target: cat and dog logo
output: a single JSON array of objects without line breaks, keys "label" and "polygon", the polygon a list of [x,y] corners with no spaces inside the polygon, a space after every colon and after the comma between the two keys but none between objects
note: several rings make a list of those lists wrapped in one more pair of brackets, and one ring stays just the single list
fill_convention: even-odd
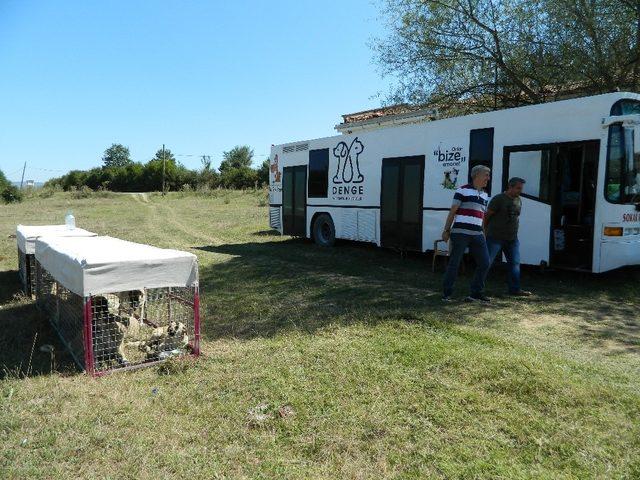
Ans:
[{"label": "cat and dog logo", "polygon": [[457,184],[459,172],[459,169],[455,168],[451,168],[451,170],[444,170],[444,177],[442,185],[445,189],[453,190],[457,188]]},{"label": "cat and dog logo", "polygon": [[359,157],[364,150],[364,146],[357,137],[348,145],[343,141],[339,142],[337,146],[333,150],[333,154],[338,160],[337,169],[333,179],[333,184],[352,183],[360,183],[364,182],[364,177],[360,170],[359,161]]},{"label": "cat and dog logo", "polygon": [[349,144],[344,141],[340,141],[333,150],[333,154],[337,161],[337,167],[334,175],[332,179],[333,184],[332,191],[334,200],[340,200],[359,201],[363,199],[364,193],[364,176],[360,170],[359,159],[364,150],[364,145],[357,137]]}]

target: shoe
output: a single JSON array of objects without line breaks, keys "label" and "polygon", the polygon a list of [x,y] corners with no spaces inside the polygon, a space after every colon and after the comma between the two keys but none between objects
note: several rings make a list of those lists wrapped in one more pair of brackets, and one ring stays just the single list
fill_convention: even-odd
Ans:
[{"label": "shoe", "polygon": [[528,297],[532,295],[532,292],[524,290],[519,290],[519,291],[511,293],[509,295],[517,297]]},{"label": "shoe", "polygon": [[485,296],[487,295],[481,294],[477,294],[473,295],[470,295],[466,297],[465,301],[470,302],[477,302],[490,303],[491,301],[490,297]]},{"label": "shoe", "polygon": [[449,296],[443,296],[441,299],[441,301],[446,303],[450,303],[452,302],[452,298]]}]

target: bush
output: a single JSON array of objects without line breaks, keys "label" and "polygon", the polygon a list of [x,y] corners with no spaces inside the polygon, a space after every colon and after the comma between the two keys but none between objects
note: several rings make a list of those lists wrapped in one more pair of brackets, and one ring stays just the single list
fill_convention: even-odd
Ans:
[{"label": "bush", "polygon": [[10,184],[9,182],[2,171],[1,169],[0,171],[0,191],[4,190],[4,188]]},{"label": "bush", "polygon": [[240,167],[238,168],[230,168],[224,171],[221,175],[221,183],[225,188],[238,189],[254,188],[259,179],[256,170],[246,167]]},{"label": "bush", "polygon": [[80,199],[87,198],[91,197],[93,193],[92,189],[85,185],[84,185],[78,189],[71,189],[71,194],[72,198],[76,199]]},{"label": "bush", "polygon": [[53,196],[56,192],[62,191],[61,185],[57,185],[53,184],[55,185],[49,185],[45,186],[37,191],[37,196],[40,198],[49,198]]},{"label": "bush", "polygon": [[5,185],[0,194],[0,195],[5,203],[10,203],[21,202],[23,198],[23,194],[16,186],[12,185]]}]

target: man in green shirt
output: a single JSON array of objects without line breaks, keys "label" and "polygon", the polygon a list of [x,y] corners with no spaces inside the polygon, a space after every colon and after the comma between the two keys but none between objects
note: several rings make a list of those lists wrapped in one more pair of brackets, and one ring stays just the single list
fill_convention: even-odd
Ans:
[{"label": "man in green shirt", "polygon": [[519,296],[530,296],[531,292],[522,290],[520,286],[520,258],[518,234],[519,218],[521,211],[521,195],[525,182],[524,178],[514,177],[509,180],[507,190],[493,197],[489,203],[484,219],[484,226],[490,263],[494,261],[497,255],[502,251],[507,259],[508,269],[508,289],[510,295]]}]

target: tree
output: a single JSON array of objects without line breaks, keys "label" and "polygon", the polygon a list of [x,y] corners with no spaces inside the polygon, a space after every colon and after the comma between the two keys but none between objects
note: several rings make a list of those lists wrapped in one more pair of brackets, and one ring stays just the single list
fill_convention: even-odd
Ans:
[{"label": "tree", "polygon": [[144,185],[147,190],[162,190],[162,176],[164,167],[165,185],[165,190],[180,190],[184,184],[193,181],[194,175],[180,163],[176,161],[175,157],[169,149],[164,149],[164,163],[163,160],[163,150],[159,149],[154,156],[144,167]]},{"label": "tree", "polygon": [[156,160],[161,161],[163,160],[163,156],[164,154],[164,159],[168,162],[172,162],[174,165],[176,162],[176,160],[170,149],[165,148],[163,152],[163,149],[158,149],[155,154],[152,160]]},{"label": "tree", "polygon": [[0,169],[0,189],[2,189],[8,185],[9,185],[9,182],[6,177],[4,173]]},{"label": "tree", "polygon": [[256,170],[246,166],[242,166],[237,168],[230,168],[223,171],[220,176],[221,183],[225,188],[240,189],[253,188],[258,180],[258,176]]},{"label": "tree", "polygon": [[550,40],[558,51],[558,64],[572,80],[585,86],[587,93],[602,93],[617,89],[637,91],[640,86],[640,3],[636,0],[546,0],[544,5],[553,20]]},{"label": "tree", "polygon": [[128,148],[120,144],[113,144],[108,148],[106,149],[102,158],[103,163],[105,168],[116,167],[123,167],[133,162],[130,157],[130,153]]},{"label": "tree", "polygon": [[214,188],[218,186],[219,182],[219,176],[211,166],[211,160],[210,156],[203,156],[201,159],[202,167],[199,173],[197,180],[197,186],[203,187]]},{"label": "tree", "polygon": [[22,200],[23,196],[22,192],[14,185],[10,183],[4,174],[0,169],[0,198],[6,203],[20,202]]},{"label": "tree", "polygon": [[266,158],[262,163],[258,169],[257,172],[258,181],[259,185],[263,186],[264,185],[268,185],[269,181],[270,165],[270,158]]},{"label": "tree", "polygon": [[237,146],[228,151],[223,152],[223,159],[219,168],[221,174],[230,169],[243,167],[250,168],[252,163],[254,152],[250,147],[245,145],[246,146]]},{"label": "tree", "polygon": [[395,75],[399,82],[388,101],[430,105],[457,113],[536,103],[571,96],[606,92],[618,88],[637,88],[639,84],[640,22],[640,5],[631,0],[496,0],[386,0],[386,13],[391,31],[388,38],[378,41],[375,46],[377,60],[385,73]]}]

